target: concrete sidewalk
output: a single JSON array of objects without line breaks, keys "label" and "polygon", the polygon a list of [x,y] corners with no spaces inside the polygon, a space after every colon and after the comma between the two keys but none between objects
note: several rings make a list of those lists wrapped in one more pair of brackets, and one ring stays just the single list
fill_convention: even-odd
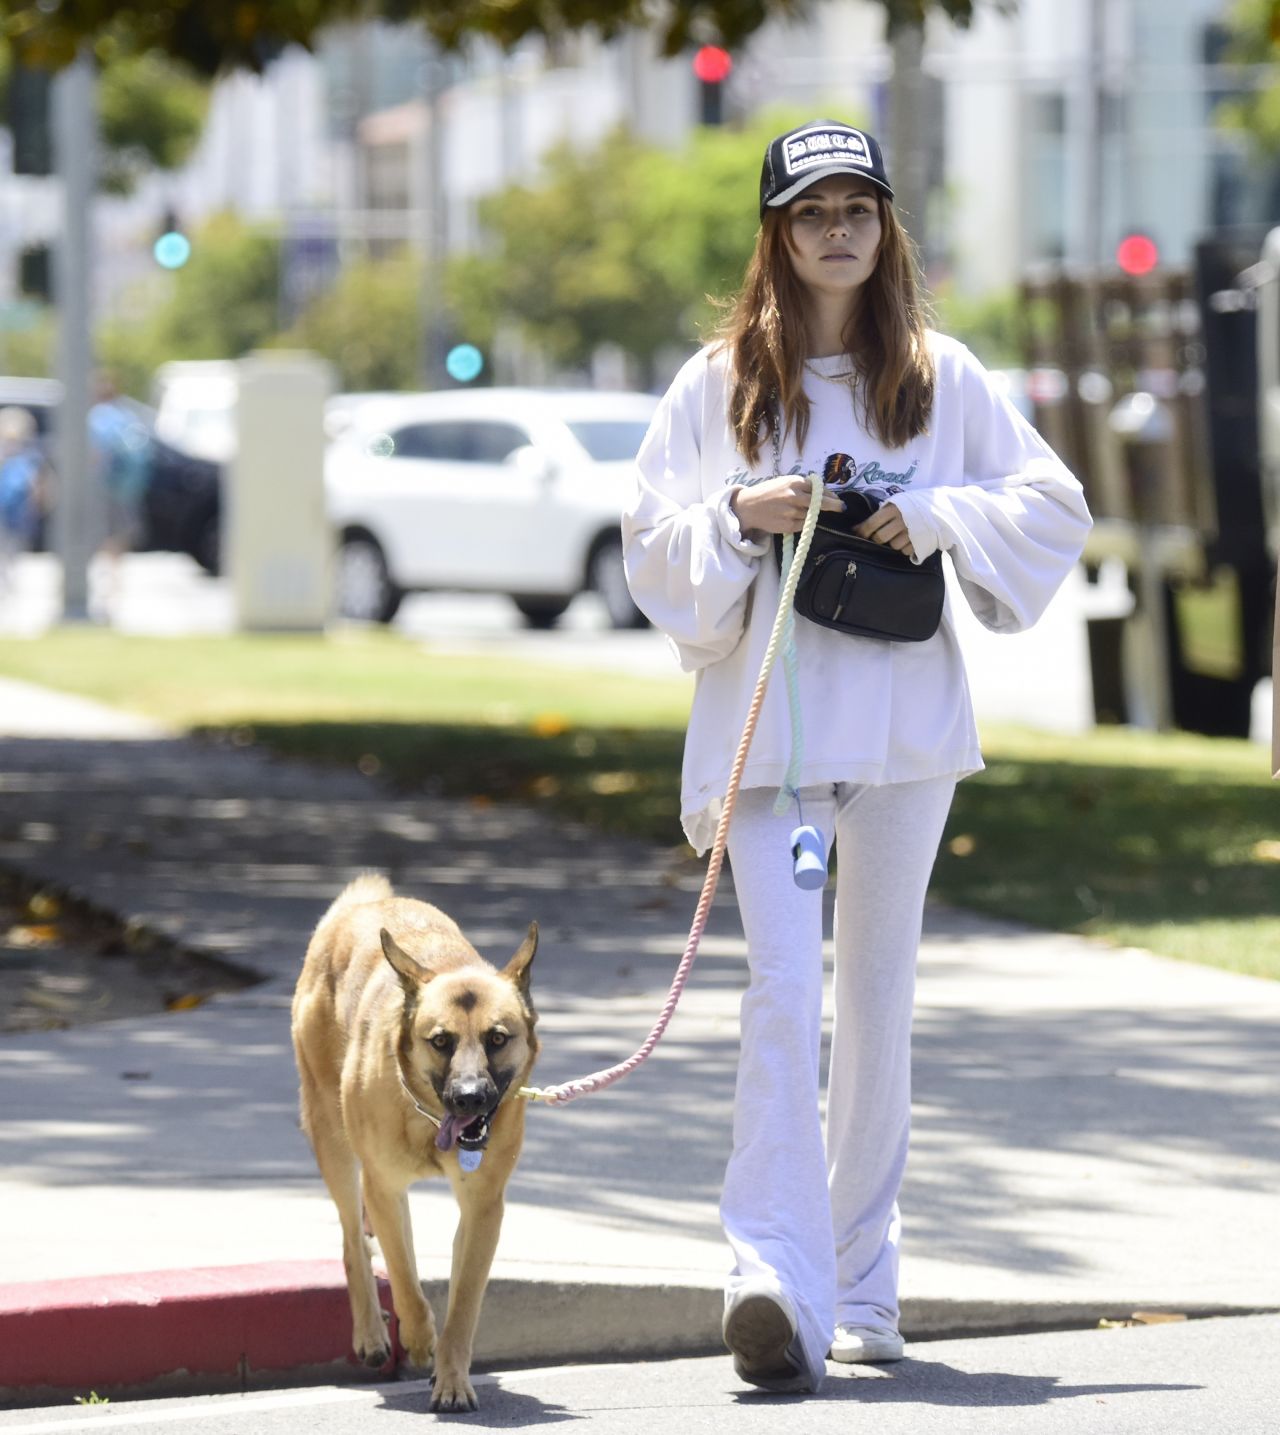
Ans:
[{"label": "concrete sidewalk", "polygon": [[[188,1311],[194,1344],[207,1349],[212,1320],[239,1333],[240,1371],[292,1370],[343,1356],[339,1226],[298,1127],[287,1005],[310,929],[342,882],[366,867],[386,870],[400,889],[446,906],[485,954],[504,960],[534,916],[543,930],[534,981],[544,1043],[540,1083],[577,1076],[627,1056],[650,1030],[684,942],[702,873],[679,855],[553,823],[532,810],[393,793],[375,780],[178,739],[18,684],[1,686],[0,735],[0,861],[265,975],[262,985],[181,1014],[0,1039],[0,1201],[12,1239],[0,1253],[0,1387],[111,1385],[92,1334],[60,1340],[38,1366],[18,1365],[16,1333],[34,1330],[43,1299],[57,1330],[87,1332],[94,1310],[144,1312],[173,1334]],[[1280,1308],[1280,1247],[1273,1232],[1280,1181],[1280,986],[931,908],[922,952],[917,1025],[914,1151],[904,1195],[904,1325],[909,1336],[1096,1321],[1140,1308],[1249,1311]],[[743,950],[729,890],[717,900],[690,987],[654,1060],[617,1088],[562,1109],[533,1108],[477,1348],[481,1361],[548,1360],[715,1349],[725,1263],[715,1207],[728,1141]],[[433,1281],[446,1277],[455,1216],[448,1195],[425,1184],[411,1198],[421,1269]],[[252,1333],[277,1330],[301,1292],[337,1316],[304,1321],[314,1346],[259,1360]]]}]

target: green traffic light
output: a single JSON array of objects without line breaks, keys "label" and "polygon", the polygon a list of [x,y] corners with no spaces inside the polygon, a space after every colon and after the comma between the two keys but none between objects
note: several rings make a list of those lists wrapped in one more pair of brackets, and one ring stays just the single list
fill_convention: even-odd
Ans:
[{"label": "green traffic light", "polygon": [[189,261],[192,246],[186,236],[176,231],[171,231],[158,238],[153,247],[153,256],[158,264],[167,269],[174,270],[182,267]]}]

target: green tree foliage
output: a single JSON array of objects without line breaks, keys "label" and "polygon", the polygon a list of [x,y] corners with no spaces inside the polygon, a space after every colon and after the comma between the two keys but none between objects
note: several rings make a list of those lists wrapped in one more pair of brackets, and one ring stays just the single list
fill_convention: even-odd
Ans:
[{"label": "green tree foliage", "polygon": [[157,304],[154,293],[138,296],[139,320],[116,319],[102,324],[98,337],[99,353],[104,363],[118,373],[126,390],[145,397],[154,368],[168,359],[234,359],[271,342],[278,328],[280,249],[278,238],[262,229],[250,227],[229,213],[214,217],[192,235],[192,256],[184,267],[170,275],[157,276],[149,283],[164,286],[164,295]]},{"label": "green tree foliage", "polygon": [[174,274],[172,298],[160,313],[159,333],[174,358],[231,358],[243,355],[274,333],[278,323],[279,239],[263,230],[246,225],[230,212],[213,217],[192,236],[192,253],[188,263]]},{"label": "green tree foliage", "polygon": [[612,342],[647,366],[665,346],[696,341],[717,312],[713,299],[728,297],[738,286],[759,225],[755,203],[761,158],[767,140],[805,116],[776,110],[762,114],[745,130],[697,129],[679,153],[648,147],[620,130],[589,154],[562,148],[551,154],[537,185],[511,187],[481,203],[481,219],[489,234],[490,249],[452,261],[446,276],[446,293],[461,332],[480,345],[490,344],[501,327],[511,324],[557,365],[584,367],[597,346]]},{"label": "green tree foliage", "polygon": [[39,305],[32,316],[31,322],[20,327],[6,327],[0,331],[0,373],[12,376],[46,377],[52,375],[57,334],[55,315],[50,305]]},{"label": "green tree foliage", "polygon": [[[97,95],[101,142],[101,186],[111,193],[128,194],[145,169],[175,170],[185,162],[200,138],[208,106],[209,85],[193,77],[188,69],[158,54],[135,56],[120,53],[118,45],[105,46]],[[9,78],[13,46],[0,44],[0,117],[8,113]]]},{"label": "green tree foliage", "polygon": [[1269,67],[1271,81],[1253,88],[1244,97],[1227,102],[1219,108],[1219,117],[1226,126],[1246,131],[1264,153],[1280,156],[1280,0],[1235,0],[1228,22],[1232,37],[1228,58],[1240,64]]},{"label": "green tree foliage", "polygon": [[669,272],[654,264],[637,224],[636,176],[648,154],[647,148],[620,132],[583,156],[564,146],[552,152],[545,161],[542,181],[535,187],[514,186],[481,202],[480,218],[495,240],[492,253],[467,255],[451,263],[447,278],[447,293],[461,332],[483,347],[490,344],[501,325],[514,322],[528,339],[557,364],[571,368],[585,364],[597,345],[610,340],[646,360],[678,321],[680,307]]},{"label": "green tree foliage", "polygon": [[934,292],[933,303],[939,328],[967,345],[988,367],[1016,367],[1024,363],[1023,326],[1025,316],[1021,300],[1016,290],[1002,290],[975,297],[958,294],[950,286]]},{"label": "green tree foliage", "polygon": [[120,58],[104,66],[98,90],[99,123],[102,142],[102,187],[114,193],[128,193],[146,169],[176,170],[186,162],[201,136],[208,106],[208,86],[193,78],[185,69],[155,53]]},{"label": "green tree foliage", "polygon": [[331,288],[314,299],[291,330],[280,341],[286,345],[311,349],[328,359],[337,371],[339,388],[349,391],[412,389],[421,381],[423,269],[419,263],[404,254],[390,259],[357,261],[345,267]]},{"label": "green tree foliage", "polygon": [[[569,0],[305,0],[94,0],[0,0],[2,31],[33,63],[57,67],[70,63],[82,43],[100,47],[106,37],[129,53],[162,52],[209,76],[228,66],[262,69],[290,42],[310,46],[327,24],[379,17],[391,21],[418,21],[442,43],[453,48],[472,36],[487,36],[508,47],[531,35],[558,36],[590,27],[608,38],[631,26],[658,27],[666,54],[675,54],[690,44],[717,39],[731,47],[741,44],[769,18],[799,16],[806,8],[806,0]],[[888,26],[919,23],[927,12],[937,10],[963,25],[970,21],[976,0],[882,0]]]}]

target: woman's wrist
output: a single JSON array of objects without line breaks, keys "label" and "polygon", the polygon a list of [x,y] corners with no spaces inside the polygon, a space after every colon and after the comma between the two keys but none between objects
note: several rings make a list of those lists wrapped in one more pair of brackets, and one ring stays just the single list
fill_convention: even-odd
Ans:
[{"label": "woman's wrist", "polygon": [[[751,528],[749,518],[742,514],[738,500],[748,492],[743,486],[735,486],[721,502],[719,519],[722,531],[733,546],[743,553],[756,555],[763,551],[762,545],[767,544],[767,535]],[[747,504],[748,516],[753,505]]]},{"label": "woman's wrist", "polygon": [[732,491],[729,502],[730,510],[734,516],[744,537],[749,538],[753,536],[752,532],[753,526],[749,518],[751,501],[751,497],[747,489],[742,486],[736,486]]}]

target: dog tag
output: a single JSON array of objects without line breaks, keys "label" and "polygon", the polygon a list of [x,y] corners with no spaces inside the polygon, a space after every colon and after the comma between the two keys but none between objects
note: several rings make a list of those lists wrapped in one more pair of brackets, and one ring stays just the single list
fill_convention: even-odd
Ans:
[{"label": "dog tag", "polygon": [[463,1148],[459,1147],[458,1158],[461,1169],[468,1173],[475,1171],[481,1163],[483,1155],[483,1150]]}]

